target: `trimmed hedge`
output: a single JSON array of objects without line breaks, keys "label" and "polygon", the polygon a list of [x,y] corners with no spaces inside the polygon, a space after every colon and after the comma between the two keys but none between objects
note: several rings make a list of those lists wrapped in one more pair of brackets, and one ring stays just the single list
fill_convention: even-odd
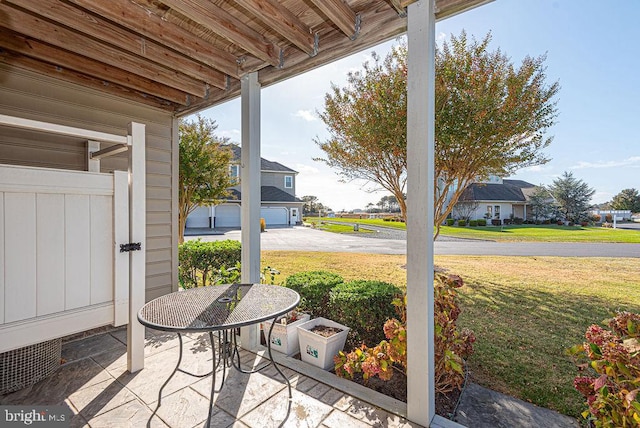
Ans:
[{"label": "trimmed hedge", "polygon": [[451,218],[447,219],[446,218],[446,222],[447,226],[453,226],[455,222],[455,220]]},{"label": "trimmed hedge", "polygon": [[322,317],[331,318],[328,309],[330,292],[333,287],[344,282],[344,280],[340,275],[325,271],[309,271],[293,274],[286,278],[285,286],[292,289],[300,294],[301,300],[299,307],[305,312],[309,313],[314,317]]},{"label": "trimmed hedge", "polygon": [[392,303],[394,299],[402,296],[402,290],[390,283],[368,280],[359,280],[336,285],[330,292],[330,318],[351,328],[347,341],[348,347],[359,347],[363,342],[369,346],[374,346],[385,338],[382,327],[387,320],[396,316],[396,310]]},{"label": "trimmed hedge", "polygon": [[478,219],[477,221],[477,225],[480,226],[486,226],[487,224],[487,223],[486,219]]},{"label": "trimmed hedge", "polygon": [[458,221],[458,226],[465,227],[467,223],[466,220],[461,219],[459,220]]},{"label": "trimmed hedge", "polygon": [[198,239],[187,241],[179,245],[178,249],[179,267],[178,272],[180,285],[184,288],[193,288],[193,287],[210,285],[214,283],[217,275],[221,270],[225,271],[235,268],[241,262],[241,246],[240,242],[233,240],[229,240],[209,242],[204,242]]},{"label": "trimmed hedge", "polygon": [[469,226],[472,227],[476,227],[478,225],[477,220],[470,220],[469,222]]}]

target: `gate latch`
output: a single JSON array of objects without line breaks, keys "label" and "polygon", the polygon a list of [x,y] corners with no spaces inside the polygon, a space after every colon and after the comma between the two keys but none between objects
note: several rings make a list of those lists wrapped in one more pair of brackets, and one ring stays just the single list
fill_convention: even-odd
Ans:
[{"label": "gate latch", "polygon": [[120,252],[126,252],[137,251],[141,250],[141,243],[128,243],[126,244],[120,244]]}]

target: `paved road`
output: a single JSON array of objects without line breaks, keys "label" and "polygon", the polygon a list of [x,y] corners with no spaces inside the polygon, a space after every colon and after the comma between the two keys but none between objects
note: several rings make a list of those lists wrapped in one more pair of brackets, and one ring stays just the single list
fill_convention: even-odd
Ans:
[{"label": "paved road", "polygon": [[[567,256],[590,257],[629,257],[640,258],[640,244],[580,243],[521,242],[517,243],[453,239],[443,238],[434,243],[435,255],[492,255],[515,256]],[[357,236],[336,234],[303,227],[292,228],[270,229],[261,234],[261,247],[265,250],[323,251],[389,254],[406,254],[406,241],[398,239],[375,239]],[[229,231],[221,235],[198,236],[205,241],[231,239],[240,240],[240,231]],[[197,237],[191,236],[185,239],[192,239]]]}]

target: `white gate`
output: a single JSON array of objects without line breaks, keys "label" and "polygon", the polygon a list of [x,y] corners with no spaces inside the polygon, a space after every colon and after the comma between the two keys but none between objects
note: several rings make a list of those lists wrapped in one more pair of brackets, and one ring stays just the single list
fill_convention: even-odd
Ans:
[{"label": "white gate", "polygon": [[128,323],[129,286],[127,253],[120,253],[116,243],[128,241],[128,199],[127,172],[117,171],[112,174],[93,173],[18,166],[0,165],[0,243],[0,273],[0,295],[4,296],[0,309],[0,353],[9,350],[108,324],[121,325]]},{"label": "white gate", "polygon": [[[0,165],[0,301],[0,352],[6,351],[105,325],[128,325],[127,337],[128,369],[133,372],[143,368],[144,328],[136,319],[137,312],[145,303],[145,218],[146,214],[145,179],[145,125],[130,123],[127,135],[122,136],[0,115],[0,125],[88,139],[90,171],[99,170],[99,158],[123,151],[129,151],[129,171],[115,171],[111,174],[6,165]],[[108,147],[99,150],[100,142],[109,143]],[[129,251],[137,246],[141,251]]]}]

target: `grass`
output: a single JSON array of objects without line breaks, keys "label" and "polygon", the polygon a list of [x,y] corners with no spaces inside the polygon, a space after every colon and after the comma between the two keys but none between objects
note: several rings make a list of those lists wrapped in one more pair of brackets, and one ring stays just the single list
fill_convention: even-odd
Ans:
[{"label": "grass", "polygon": [[346,225],[326,223],[321,224],[318,222],[315,227],[320,230],[336,233],[345,233],[354,234],[363,233],[365,234],[374,232],[372,230],[364,229],[360,228],[358,231],[354,231],[354,227],[351,225]]},{"label": "grass", "polygon": [[[447,236],[497,241],[542,242],[597,242],[620,243],[640,243],[640,230],[632,230],[592,227],[545,225],[511,225],[509,226],[464,227],[450,226],[441,226],[440,235]],[[323,221],[358,223],[378,226],[391,227],[406,230],[406,225],[401,222],[386,222],[381,219],[361,219],[333,218],[322,218]],[[313,218],[306,221],[318,222],[320,219]]]},{"label": "grass", "polygon": [[[462,313],[459,319],[460,326],[471,328],[476,334],[475,352],[468,361],[473,381],[495,390],[579,418],[584,407],[581,396],[573,389],[572,382],[577,373],[571,358],[565,355],[565,349],[583,341],[585,329],[592,323],[599,323],[617,309],[640,312],[640,259],[602,258],[459,256],[436,256],[436,264],[462,276],[466,285],[460,289]],[[301,252],[266,251],[262,253],[263,263],[277,268],[283,273],[275,281],[283,281],[289,274],[305,270],[329,270],[340,274],[346,279],[377,279],[391,282],[404,287],[406,283],[405,255],[350,254]]]}]

